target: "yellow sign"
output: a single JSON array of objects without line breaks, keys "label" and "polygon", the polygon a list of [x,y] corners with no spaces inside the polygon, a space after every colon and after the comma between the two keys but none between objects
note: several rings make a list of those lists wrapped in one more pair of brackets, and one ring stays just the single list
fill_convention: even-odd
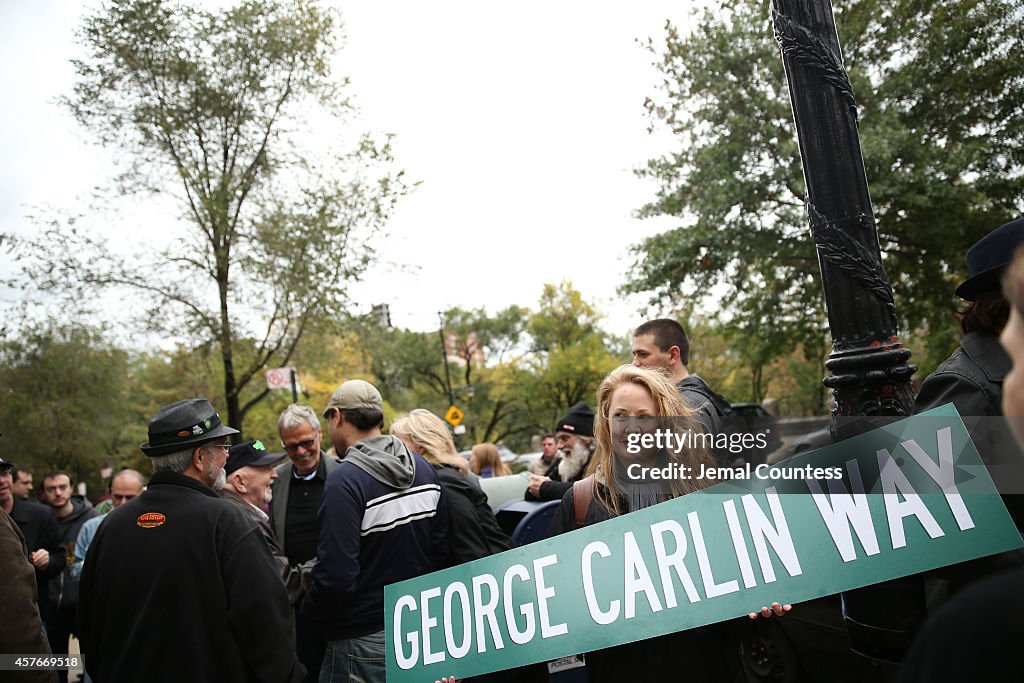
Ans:
[{"label": "yellow sign", "polygon": [[451,405],[444,416],[445,420],[454,427],[460,424],[464,416],[463,412],[458,409],[455,405]]}]

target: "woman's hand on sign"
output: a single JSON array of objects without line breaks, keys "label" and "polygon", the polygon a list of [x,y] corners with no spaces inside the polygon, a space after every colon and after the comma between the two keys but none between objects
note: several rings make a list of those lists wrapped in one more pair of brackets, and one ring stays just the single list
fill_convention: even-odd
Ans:
[{"label": "woman's hand on sign", "polygon": [[782,617],[793,608],[791,604],[782,605],[777,602],[773,602],[770,608],[765,606],[761,608],[759,612],[752,612],[748,615],[750,619],[756,619],[760,616],[766,618],[770,618],[773,614]]},{"label": "woman's hand on sign", "polygon": [[439,681],[435,681],[435,683],[460,683],[460,679],[456,679],[456,677],[452,676],[450,677],[444,677]]}]

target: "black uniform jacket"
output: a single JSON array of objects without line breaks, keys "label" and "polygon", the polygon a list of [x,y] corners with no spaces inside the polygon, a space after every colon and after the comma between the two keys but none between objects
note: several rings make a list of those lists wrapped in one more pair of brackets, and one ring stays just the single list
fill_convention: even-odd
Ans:
[{"label": "black uniform jacket", "polygon": [[111,512],[97,530],[81,575],[78,618],[79,633],[86,669],[94,680],[106,683],[169,681],[195,683],[287,682],[303,680],[304,670],[296,658],[290,608],[283,582],[260,530],[234,505],[219,498],[213,490],[195,479],[170,472],[155,473],[146,492]]}]

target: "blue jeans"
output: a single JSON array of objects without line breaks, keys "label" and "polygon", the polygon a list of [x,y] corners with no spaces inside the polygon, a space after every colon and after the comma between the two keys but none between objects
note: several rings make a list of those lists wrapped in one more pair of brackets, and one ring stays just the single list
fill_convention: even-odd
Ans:
[{"label": "blue jeans", "polygon": [[327,642],[325,653],[320,672],[319,683],[385,683],[385,651],[384,630],[356,638]]}]

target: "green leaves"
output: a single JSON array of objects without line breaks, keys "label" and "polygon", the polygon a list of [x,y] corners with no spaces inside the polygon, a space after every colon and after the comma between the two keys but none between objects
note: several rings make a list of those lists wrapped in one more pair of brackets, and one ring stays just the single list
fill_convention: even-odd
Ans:
[{"label": "green leaves", "polygon": [[[376,256],[372,247],[399,199],[412,188],[401,171],[394,169],[389,138],[353,134],[350,147],[326,145],[321,140],[336,139],[349,103],[329,65],[341,41],[339,14],[312,1],[246,0],[220,10],[162,0],[110,0],[87,16],[77,36],[88,56],[74,63],[77,81],[64,103],[97,143],[119,149],[126,168],[118,179],[122,193],[170,194],[178,200],[183,232],[164,253],[125,258],[105,250],[100,239],[86,238],[57,223],[53,239],[23,240],[17,245],[30,279],[34,276],[50,291],[95,293],[103,287],[127,288],[142,295],[150,311],[145,325],[185,335],[195,344],[216,344],[223,366],[223,390],[228,422],[239,429],[247,411],[267,395],[255,380],[263,368],[287,365],[305,331],[322,320],[335,320],[352,281],[357,280]],[[325,134],[309,125],[312,119],[334,127]]]},{"label": "green leaves", "polygon": [[[972,242],[1024,210],[1024,188],[1019,181],[1024,165],[1024,84],[1017,57],[1024,46],[1024,6],[1017,0],[943,2],[854,0],[835,5],[844,59],[859,107],[861,139],[886,270],[893,283],[901,326],[915,332],[934,355],[947,355],[954,319],[953,287],[965,276],[964,253]],[[637,172],[660,185],[656,197],[639,211],[640,216],[678,216],[679,227],[634,245],[634,264],[623,291],[651,293],[653,300],[694,303],[709,292],[725,292],[721,299],[705,303],[725,320],[782,354],[794,338],[808,344],[824,338],[821,287],[803,208],[804,185],[782,64],[769,28],[764,0],[743,0],[699,16],[690,35],[669,24],[665,49],[649,46],[663,80],[659,92],[647,101],[652,127],[664,127],[675,135],[678,144]],[[772,310],[771,325],[762,324],[767,310]]]}]

